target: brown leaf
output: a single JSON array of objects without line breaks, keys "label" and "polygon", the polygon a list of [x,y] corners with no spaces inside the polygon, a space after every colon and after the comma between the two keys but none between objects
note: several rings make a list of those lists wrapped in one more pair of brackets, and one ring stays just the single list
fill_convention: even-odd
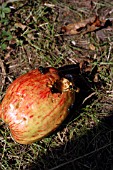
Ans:
[{"label": "brown leaf", "polygon": [[98,81],[99,83],[99,73],[96,73],[94,76],[94,77],[93,81],[97,83]]},{"label": "brown leaf", "polygon": [[89,49],[93,51],[95,50],[95,46],[94,45],[90,43],[89,45]]},{"label": "brown leaf", "polygon": [[95,30],[107,27],[108,25],[112,25],[111,24],[110,20],[108,23],[108,20],[100,20],[98,16],[94,16],[94,17],[89,18],[80,22],[73,23],[71,24],[66,25],[68,26],[64,26],[61,28],[61,32],[65,34],[66,35],[71,35],[78,34],[80,33],[85,34],[89,32],[95,31]]},{"label": "brown leaf", "polygon": [[26,30],[25,29],[27,26],[21,23],[15,23],[15,27],[17,27],[18,29],[18,27],[22,29],[22,30]]},{"label": "brown leaf", "polygon": [[5,58],[5,60],[11,57],[10,56],[11,51],[7,53],[6,54],[4,58]]}]

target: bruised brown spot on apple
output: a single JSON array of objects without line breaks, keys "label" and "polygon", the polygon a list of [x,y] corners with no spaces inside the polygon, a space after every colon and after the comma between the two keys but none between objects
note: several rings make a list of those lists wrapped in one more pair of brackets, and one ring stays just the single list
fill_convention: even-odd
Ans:
[{"label": "bruised brown spot on apple", "polygon": [[18,101],[15,106],[15,109],[18,109],[20,104]]}]

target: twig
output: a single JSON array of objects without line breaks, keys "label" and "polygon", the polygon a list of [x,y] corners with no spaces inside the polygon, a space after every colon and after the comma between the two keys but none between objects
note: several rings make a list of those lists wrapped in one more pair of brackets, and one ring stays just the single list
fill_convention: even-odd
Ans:
[{"label": "twig", "polygon": [[107,60],[108,61],[109,61],[111,53],[112,47],[113,44],[111,42],[110,45],[108,53]]},{"label": "twig", "polygon": [[6,73],[4,65],[2,60],[0,58],[0,66],[2,71],[1,75],[2,79],[1,84],[1,92],[3,89],[3,85],[4,87],[6,77]]},{"label": "twig", "polygon": [[83,100],[82,104],[83,104],[90,98],[97,93],[95,92],[92,93]]}]

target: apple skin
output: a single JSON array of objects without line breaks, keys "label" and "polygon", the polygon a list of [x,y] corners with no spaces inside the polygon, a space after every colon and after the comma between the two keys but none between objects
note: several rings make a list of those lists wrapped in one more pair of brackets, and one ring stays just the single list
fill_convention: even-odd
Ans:
[{"label": "apple skin", "polygon": [[8,126],[11,132],[11,135],[13,139],[17,142],[21,144],[29,144],[41,139],[49,134],[53,131],[61,124],[68,114],[69,112],[69,107],[73,104],[75,96],[75,93],[71,90],[53,92],[52,87],[54,86],[55,82],[60,81],[60,77],[57,69],[50,67],[52,68],[48,68],[48,71],[43,74],[39,69],[36,69],[29,72],[23,75],[22,75],[12,82],[12,83],[8,88],[6,92],[6,94],[0,106],[0,117]]}]

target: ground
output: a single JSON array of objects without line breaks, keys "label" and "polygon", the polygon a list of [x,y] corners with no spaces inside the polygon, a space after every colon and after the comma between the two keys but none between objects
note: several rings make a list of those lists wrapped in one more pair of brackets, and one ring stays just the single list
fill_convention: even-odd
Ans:
[{"label": "ground", "polygon": [[[73,109],[71,110],[69,115],[60,127],[56,131],[45,138],[30,145],[20,145],[12,140],[8,127],[0,119],[0,168],[3,170],[33,170],[37,169],[44,170],[68,169],[75,170],[113,170],[113,47],[113,28],[112,24],[113,18],[113,2],[109,0],[93,0],[64,0],[60,1],[56,0],[49,1],[39,0],[35,1],[9,0],[0,4],[0,13],[1,17],[0,28],[1,33],[0,38],[1,43],[0,50],[0,100],[2,101],[8,87],[18,76],[40,66],[52,66],[57,68],[62,66],[75,64],[79,63],[80,67],[80,73],[77,77],[77,84],[81,90],[79,94],[76,95],[76,101]],[[98,16],[100,20],[109,21],[109,24],[98,29],[84,34],[81,32],[75,35],[65,35],[61,28],[64,26],[89,19],[94,16]]]}]

